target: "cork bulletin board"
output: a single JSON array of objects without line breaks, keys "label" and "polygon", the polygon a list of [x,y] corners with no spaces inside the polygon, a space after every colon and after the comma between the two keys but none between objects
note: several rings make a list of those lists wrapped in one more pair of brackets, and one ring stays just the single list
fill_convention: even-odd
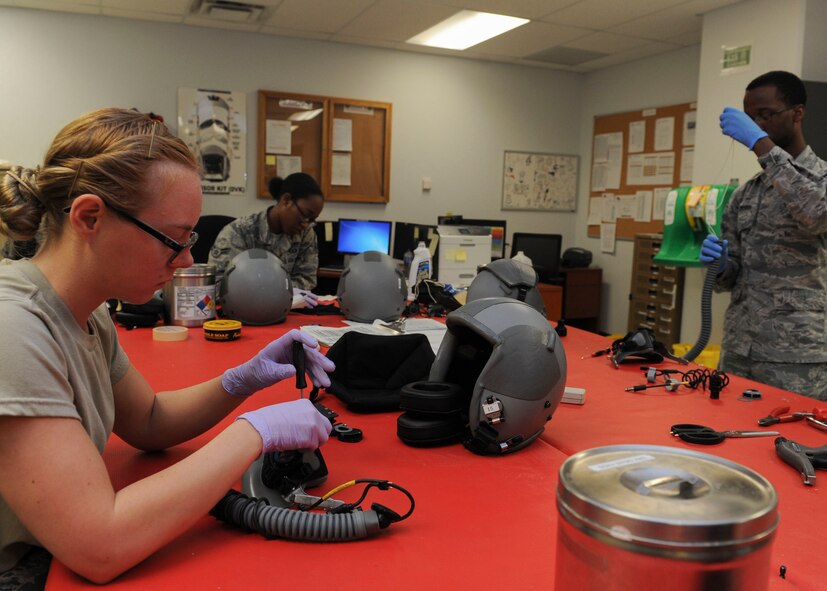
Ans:
[{"label": "cork bulletin board", "polygon": [[617,239],[632,240],[637,233],[662,233],[665,198],[670,188],[691,185],[694,154],[694,142],[696,102],[594,117],[592,163],[589,198],[588,233],[589,237],[600,237],[602,222],[613,222]]}]

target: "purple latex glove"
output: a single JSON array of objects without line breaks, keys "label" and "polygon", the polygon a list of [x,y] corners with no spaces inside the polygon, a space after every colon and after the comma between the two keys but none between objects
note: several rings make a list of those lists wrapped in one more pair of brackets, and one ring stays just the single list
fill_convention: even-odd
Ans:
[{"label": "purple latex glove", "polygon": [[268,406],[242,414],[236,420],[245,420],[253,426],[262,438],[262,453],[291,450],[314,450],[327,441],[332,428],[330,421],[321,414],[307,398]]},{"label": "purple latex glove", "polygon": [[742,111],[731,107],[726,107],[720,116],[720,126],[723,133],[741,143],[751,150],[760,139],[769,135],[757,125],[754,120]]},{"label": "purple latex glove", "polygon": [[294,303],[298,297],[301,297],[307,306],[313,308],[318,305],[318,296],[310,291],[305,289],[297,288],[293,288]]},{"label": "purple latex glove", "polygon": [[335,368],[335,364],[319,352],[317,342],[312,336],[299,330],[293,329],[281,337],[273,341],[265,347],[254,357],[242,365],[225,371],[222,377],[222,385],[227,392],[234,396],[246,397],[257,391],[297,374],[292,357],[292,342],[298,341],[303,343],[305,351],[305,362],[306,370],[315,386],[327,387],[331,384],[326,372],[332,372]]}]

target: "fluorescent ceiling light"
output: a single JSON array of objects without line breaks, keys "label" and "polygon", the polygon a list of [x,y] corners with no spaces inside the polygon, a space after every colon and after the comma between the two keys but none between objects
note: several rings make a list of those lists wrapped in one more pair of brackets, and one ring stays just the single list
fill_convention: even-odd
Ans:
[{"label": "fluorescent ceiling light", "polygon": [[288,115],[288,120],[293,121],[305,121],[310,120],[321,114],[323,109],[319,108],[320,109],[316,109],[305,111],[300,111],[293,113],[289,116]]},{"label": "fluorescent ceiling light", "polygon": [[423,45],[450,49],[463,50],[506,32],[529,22],[529,20],[520,18],[489,13],[466,10],[462,10],[453,16],[408,40],[407,43]]}]

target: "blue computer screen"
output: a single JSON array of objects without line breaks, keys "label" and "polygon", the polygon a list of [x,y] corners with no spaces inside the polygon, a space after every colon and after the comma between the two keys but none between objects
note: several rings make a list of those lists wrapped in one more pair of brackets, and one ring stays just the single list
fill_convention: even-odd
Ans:
[{"label": "blue computer screen", "polygon": [[376,221],[345,219],[339,219],[338,252],[345,254],[358,254],[370,250],[378,251],[389,255],[390,248],[391,221]]}]

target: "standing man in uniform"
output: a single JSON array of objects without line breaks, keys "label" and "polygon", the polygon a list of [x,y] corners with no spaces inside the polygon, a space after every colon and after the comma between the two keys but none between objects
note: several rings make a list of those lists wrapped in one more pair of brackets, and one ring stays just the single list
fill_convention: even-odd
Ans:
[{"label": "standing man in uniform", "polygon": [[736,190],[727,206],[722,222],[723,242],[710,234],[702,244],[701,261],[708,263],[720,260],[717,290],[732,290],[732,298],[725,317],[721,370],[815,398],[827,400],[827,314],[827,163],[816,156],[804,139],[802,126],[807,94],[801,80],[789,72],[771,71],[755,79],[747,86],[742,111],[727,107],[720,116],[721,131],[754,152],[763,170]]}]

